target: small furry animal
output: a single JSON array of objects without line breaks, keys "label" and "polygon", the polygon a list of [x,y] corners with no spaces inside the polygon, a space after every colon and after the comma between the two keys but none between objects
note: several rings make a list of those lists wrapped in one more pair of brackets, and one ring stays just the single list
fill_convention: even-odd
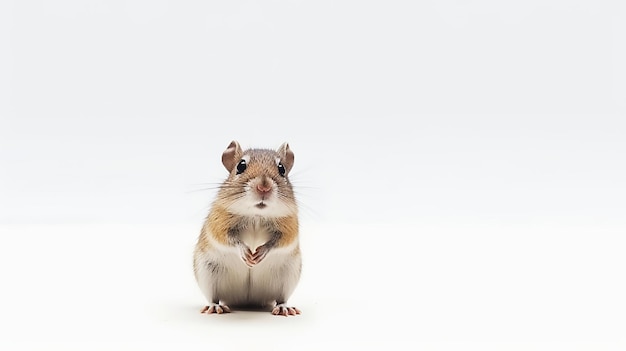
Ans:
[{"label": "small furry animal", "polygon": [[222,163],[230,174],[221,186],[200,233],[194,253],[194,271],[197,282],[208,303],[200,312],[210,314],[231,312],[230,306],[264,307],[273,305],[272,314],[285,316],[300,314],[300,310],[285,304],[298,283],[301,272],[301,256],[298,237],[299,230],[297,205],[288,175],[293,166],[294,156],[287,143],[282,144],[276,151],[267,149],[250,149],[243,151],[238,142],[232,141],[222,155]]}]

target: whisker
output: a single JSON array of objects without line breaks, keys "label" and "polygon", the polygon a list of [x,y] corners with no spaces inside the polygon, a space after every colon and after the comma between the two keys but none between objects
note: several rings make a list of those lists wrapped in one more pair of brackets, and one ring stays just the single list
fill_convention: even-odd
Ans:
[{"label": "whisker", "polygon": [[201,189],[197,189],[193,190],[185,191],[185,193],[193,193],[205,191],[214,190],[217,188],[203,188]]},{"label": "whisker", "polygon": [[236,201],[245,197],[247,193],[243,192],[238,192],[240,193],[227,194],[224,198],[225,200],[232,201]]},{"label": "whisker", "polygon": [[294,188],[311,189],[321,189],[318,187],[310,186],[294,185],[292,183],[292,187]]}]

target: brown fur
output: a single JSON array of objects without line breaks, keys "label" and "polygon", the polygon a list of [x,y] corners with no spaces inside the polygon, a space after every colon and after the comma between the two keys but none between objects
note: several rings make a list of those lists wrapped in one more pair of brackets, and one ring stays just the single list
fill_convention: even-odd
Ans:
[{"label": "brown fur", "polygon": [[[211,245],[207,236],[212,234],[214,240],[224,245],[228,245],[228,231],[240,221],[244,218],[230,213],[221,206],[213,206],[203,226],[198,242],[197,249],[204,253]],[[297,216],[291,216],[270,220],[268,223],[283,234],[277,244],[277,247],[287,246],[297,239],[299,230],[299,224]]]},{"label": "brown fur", "polygon": [[[244,305],[251,304],[260,305],[275,303],[272,315],[293,315],[301,313],[297,308],[285,306],[287,299],[297,284],[301,270],[301,257],[298,242],[299,227],[297,206],[291,184],[287,176],[293,165],[294,156],[286,142],[278,150],[254,149],[243,151],[237,141],[232,141],[222,155],[222,163],[230,174],[220,188],[202,228],[194,253],[194,273],[208,304],[202,311],[206,313],[222,313],[231,311],[226,304]],[[226,249],[222,246],[230,246],[239,250]],[[288,251],[278,249],[287,247],[292,248]],[[242,262],[236,262],[237,254]]]},{"label": "brown fur", "polygon": [[[293,155],[286,144],[281,147],[278,152],[266,149],[250,149],[243,152],[238,143],[232,142],[222,156],[224,165],[230,173],[228,178],[218,193],[217,197],[204,224],[198,241],[197,250],[204,253],[211,245],[206,235],[213,235],[213,239],[221,244],[228,245],[228,230],[245,219],[240,216],[228,212],[226,208],[232,200],[231,199],[241,192],[241,188],[247,181],[260,175],[266,174],[277,182],[280,194],[293,203],[293,214],[286,217],[269,219],[268,224],[283,234],[277,244],[278,247],[287,246],[297,239],[299,230],[297,211],[293,191],[288,179],[280,176],[275,166],[275,158],[279,157],[285,166],[288,173],[292,166],[294,159]],[[249,156],[255,161],[249,163],[246,170],[241,178],[235,182],[236,166],[239,160],[244,154]]]}]

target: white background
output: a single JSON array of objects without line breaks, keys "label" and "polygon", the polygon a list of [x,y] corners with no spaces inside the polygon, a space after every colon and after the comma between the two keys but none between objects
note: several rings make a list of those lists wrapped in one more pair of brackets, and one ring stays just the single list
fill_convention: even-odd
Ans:
[{"label": "white background", "polygon": [[[149,345],[172,349],[235,350],[244,349],[316,349],[332,347],[451,350],[595,350],[624,349],[626,343],[626,7],[621,1],[280,1],[39,1],[0,1],[0,344],[13,349],[135,349]],[[199,315],[203,300],[191,273],[191,251],[217,186],[227,175],[220,162],[222,152],[233,138],[246,147],[275,147],[288,140],[297,157],[292,176],[301,205],[301,238],[305,273],[290,302],[304,311],[300,317],[281,318],[262,312],[238,311],[229,315]]]}]

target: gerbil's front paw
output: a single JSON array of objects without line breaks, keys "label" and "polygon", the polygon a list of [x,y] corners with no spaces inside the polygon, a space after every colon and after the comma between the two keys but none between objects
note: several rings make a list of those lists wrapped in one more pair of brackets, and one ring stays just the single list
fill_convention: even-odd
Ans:
[{"label": "gerbil's front paw", "polygon": [[205,306],[201,311],[201,313],[212,314],[217,314],[230,313],[231,311],[229,307],[227,305],[219,304],[212,303],[212,304]]},{"label": "gerbil's front paw", "polygon": [[288,307],[283,304],[278,304],[272,311],[273,316],[274,315],[280,315],[285,316],[301,314],[300,310],[294,307]]},{"label": "gerbil's front paw", "polygon": [[240,254],[243,261],[248,267],[253,267],[256,263],[254,259],[254,255],[248,247],[244,245],[240,245]]},{"label": "gerbil's front paw", "polygon": [[246,246],[240,246],[241,257],[246,265],[252,267],[261,262],[265,257],[269,251],[268,247],[264,245],[259,246],[254,253]]},{"label": "gerbil's front paw", "polygon": [[257,264],[263,260],[266,256],[269,251],[269,249],[266,245],[262,245],[258,247],[257,246],[256,250],[252,256],[253,260],[254,263]]}]

